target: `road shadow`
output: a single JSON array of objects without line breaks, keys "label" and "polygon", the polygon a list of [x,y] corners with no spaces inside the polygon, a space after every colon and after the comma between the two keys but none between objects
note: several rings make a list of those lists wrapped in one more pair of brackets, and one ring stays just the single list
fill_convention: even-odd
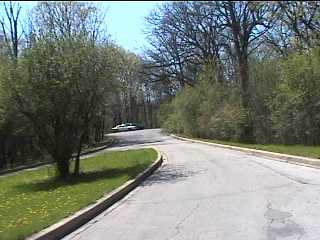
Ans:
[{"label": "road shadow", "polygon": [[149,176],[147,180],[142,183],[141,186],[148,186],[156,184],[165,184],[170,183],[170,184],[184,181],[193,176],[196,174],[200,173],[200,171],[195,171],[189,170],[185,167],[181,165],[166,165],[162,167],[157,171],[150,176]]},{"label": "road shadow", "polygon": [[119,142],[113,146],[119,147],[123,147],[135,145],[158,145],[163,143],[166,141],[160,140],[124,140],[119,138]]},{"label": "road shadow", "polygon": [[60,179],[53,177],[43,181],[34,182],[30,183],[25,183],[14,186],[18,191],[23,192],[52,191],[61,187],[93,182],[108,178],[109,179],[118,177],[126,175],[131,179],[138,175],[141,171],[150,165],[146,163],[124,168],[113,168],[105,169],[97,171],[93,171],[82,173],[78,176],[71,176],[64,179]]},{"label": "road shadow", "polygon": [[[174,145],[186,144],[182,141],[180,141],[172,142],[172,140],[171,138],[168,142],[168,139],[160,140],[147,140],[149,141],[143,140],[133,140],[135,141],[119,140],[118,138],[118,143],[113,145],[112,148],[118,148],[135,147],[139,147],[158,146],[162,146],[176,144]],[[175,141],[174,139],[173,141]]]}]

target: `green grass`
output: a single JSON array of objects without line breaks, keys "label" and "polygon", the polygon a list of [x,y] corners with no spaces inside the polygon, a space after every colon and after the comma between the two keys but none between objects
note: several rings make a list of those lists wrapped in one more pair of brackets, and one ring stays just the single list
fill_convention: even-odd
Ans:
[{"label": "green grass", "polygon": [[293,145],[288,145],[266,144],[252,144],[233,142],[216,140],[206,139],[197,138],[193,138],[183,135],[177,135],[179,136],[193,139],[198,140],[215,143],[235,146],[254,149],[267,151],[292,155],[308,157],[313,158],[320,158],[320,146],[315,146]]},{"label": "green grass", "polygon": [[156,151],[152,149],[142,149],[140,150],[134,150],[114,152],[110,152],[94,157],[81,160],[81,169],[83,173],[80,177],[65,180],[57,180],[54,176],[54,166],[47,166],[31,171],[22,171],[16,174],[4,176],[0,177],[0,239],[22,239],[48,226],[77,211],[98,199],[106,193],[110,192],[128,180],[134,177],[149,166],[156,159],[157,155]]}]

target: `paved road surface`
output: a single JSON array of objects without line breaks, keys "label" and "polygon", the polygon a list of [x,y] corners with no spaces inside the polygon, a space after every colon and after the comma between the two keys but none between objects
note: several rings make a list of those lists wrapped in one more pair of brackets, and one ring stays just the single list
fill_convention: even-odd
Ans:
[{"label": "paved road surface", "polygon": [[76,231],[69,235],[64,239],[125,240],[196,240],[200,239],[209,240],[320,240],[320,170],[289,164],[252,156],[239,152],[200,144],[177,140],[162,134],[158,129],[112,134],[122,139],[116,149],[156,146],[164,155],[166,160],[163,166],[145,181],[142,185],[132,192],[124,199]]}]

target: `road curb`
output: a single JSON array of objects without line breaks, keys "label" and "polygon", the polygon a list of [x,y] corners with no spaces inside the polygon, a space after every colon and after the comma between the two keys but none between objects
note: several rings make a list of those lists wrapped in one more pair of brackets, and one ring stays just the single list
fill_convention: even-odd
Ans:
[{"label": "road curb", "polygon": [[234,146],[221,144],[214,143],[191,139],[171,134],[171,136],[177,139],[198,143],[219,147],[227,149],[239,151],[244,152],[250,154],[254,156],[264,156],[269,158],[273,160],[284,162],[292,164],[305,166],[308,167],[316,168],[320,169],[320,159],[310,158],[292,155],[278,153],[261,150],[252,149]]},{"label": "road curb", "polygon": [[41,231],[26,238],[26,240],[55,240],[60,239],[70,233],[77,229],[92,219],[120,200],[136,187],[156,170],[160,167],[163,161],[163,157],[159,151],[155,148],[154,148],[157,152],[158,156],[156,161],[150,166],[135,178],[128,181],[113,191],[103,197],[99,199],[94,203],[84,208],[72,215],[56,223]]},{"label": "road curb", "polygon": [[[84,156],[94,153],[99,152],[106,149],[111,147],[113,145],[117,143],[119,141],[116,139],[112,139],[111,142],[103,146],[99,147],[96,148],[91,150],[80,153],[80,156]],[[74,154],[72,157],[76,157]]]}]

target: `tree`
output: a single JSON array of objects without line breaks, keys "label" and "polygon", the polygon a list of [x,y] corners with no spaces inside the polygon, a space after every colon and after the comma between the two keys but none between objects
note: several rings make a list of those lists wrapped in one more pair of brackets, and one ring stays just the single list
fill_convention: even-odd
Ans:
[{"label": "tree", "polygon": [[4,2],[3,4],[3,8],[5,12],[5,18],[3,15],[1,20],[0,18],[0,23],[3,36],[6,46],[8,53],[13,59],[17,59],[18,55],[19,46],[19,42],[23,34],[19,34],[19,27],[18,29],[19,22],[19,18],[21,10],[21,6],[18,4],[14,3],[11,1],[8,3]]},{"label": "tree", "polygon": [[298,54],[292,54],[282,63],[282,80],[278,86],[274,90],[273,98],[271,99],[272,119],[277,142],[293,144],[302,144],[315,145],[320,143],[320,123],[320,98],[318,92],[320,88],[320,74],[319,70],[320,56],[320,52],[319,48],[316,48],[304,55]]},{"label": "tree", "polygon": [[243,134],[242,139],[245,141],[253,141],[253,128],[250,104],[251,100],[249,88],[249,68],[248,59],[250,55],[257,48],[262,44],[261,40],[263,35],[267,33],[273,26],[274,22],[274,16],[276,11],[276,7],[273,3],[268,3],[244,1],[238,2],[220,2],[218,10],[221,16],[221,26],[225,26],[225,31],[222,33],[229,44],[231,52],[237,63],[236,67],[241,90],[242,102],[243,106],[248,112],[248,121],[243,127]]},{"label": "tree", "polygon": [[[53,42],[40,41],[33,48],[24,53],[19,69],[20,74],[19,81],[13,89],[16,93],[15,97],[20,110],[30,121],[36,134],[39,138],[41,146],[50,154],[57,163],[58,170],[61,177],[66,177],[69,173],[69,161],[73,153],[77,151],[79,154],[85,136],[90,130],[91,124],[97,111],[101,109],[105,101],[105,96],[108,92],[109,84],[112,79],[110,58],[106,53],[105,49],[97,48],[76,41],[72,41],[73,49],[62,40],[57,40]],[[79,160],[75,168],[75,174],[79,174]]]},{"label": "tree", "polygon": [[[182,88],[187,84],[193,86],[201,69],[208,64],[217,69],[216,80],[221,83],[230,84],[240,84],[241,103],[248,113],[247,121],[244,125],[242,138],[246,141],[253,141],[253,129],[251,109],[251,99],[249,87],[249,66],[248,62],[249,56],[255,52],[263,43],[263,37],[273,26],[276,19],[277,5],[272,3],[243,1],[233,2],[220,1],[218,2],[210,2],[202,1],[200,2],[176,2],[165,4],[150,15],[147,19],[147,21],[151,28],[148,34],[152,35],[151,40],[152,49],[149,53],[149,57],[151,68],[159,68],[166,73],[167,77],[179,82]],[[160,74],[157,79],[161,80]]]},{"label": "tree", "polygon": [[105,33],[101,28],[104,18],[104,14],[98,6],[92,3],[68,1],[63,2],[40,2],[33,10],[31,27],[31,35],[37,39],[42,38],[60,39],[71,40],[80,36],[88,40],[92,41],[92,43],[107,41]]},{"label": "tree", "polygon": [[289,38],[296,43],[294,43],[296,48],[302,50],[306,48],[312,48],[310,47],[320,46],[320,40],[319,42],[320,32],[320,3],[317,1],[310,1],[306,2],[300,1],[280,1],[278,4],[281,10],[280,14],[279,22],[286,26],[286,32],[290,33]]},{"label": "tree", "polygon": [[113,117],[112,125],[114,125],[123,122],[135,122],[143,125],[146,127],[152,126],[151,116],[152,114],[150,97],[153,97],[148,78],[143,71],[143,61],[139,56],[120,47],[115,47],[114,51],[115,53],[114,60],[118,65],[115,87],[112,95],[111,110]]},{"label": "tree", "polygon": [[100,12],[90,4],[70,2],[39,3],[35,10],[31,47],[25,50],[18,65],[19,74],[15,81],[10,84],[11,90],[18,108],[30,121],[42,147],[50,154],[57,163],[59,177],[65,177],[69,175],[70,158],[74,152],[79,152],[75,166],[75,174],[79,174],[79,156],[85,135],[89,134],[92,127],[92,123],[98,112],[102,109],[107,97],[109,87],[113,78],[112,55],[109,50],[109,46],[99,42],[97,37],[100,33],[99,26],[95,24]]},{"label": "tree", "polygon": [[32,135],[28,128],[28,124],[14,106],[8,87],[6,83],[10,76],[11,81],[15,83],[16,70],[19,53],[22,49],[22,39],[24,32],[21,22],[21,6],[17,3],[11,1],[9,2],[3,2],[0,7],[0,60],[1,64],[0,89],[0,146],[0,168],[13,167],[18,164],[26,164],[29,156],[33,155],[34,149],[31,143]]},{"label": "tree", "polygon": [[[148,33],[149,39],[152,49],[147,52],[148,60],[151,61],[148,68],[160,68],[167,76],[172,81],[178,82],[181,87],[194,85],[197,74],[200,70],[202,65],[210,63],[219,65],[221,60],[220,57],[223,51],[219,32],[220,28],[217,24],[219,16],[215,13],[216,9],[216,4],[207,2],[173,2],[164,4],[154,11],[146,18],[149,28]],[[221,82],[222,77],[218,78]]]},{"label": "tree", "polygon": [[[78,65],[79,69],[77,71],[78,75],[77,79],[81,80],[77,83],[78,99],[78,103],[81,108],[80,115],[79,116],[82,121],[80,126],[81,132],[80,139],[78,145],[74,174],[79,174],[80,155],[82,146],[86,137],[90,138],[91,133],[94,129],[94,127],[102,127],[105,116],[106,105],[110,98],[114,85],[113,81],[115,80],[117,73],[116,63],[112,53],[114,47],[106,45],[107,46],[89,47],[87,45],[79,55],[73,54],[73,56],[77,56],[80,60]],[[104,133],[104,129],[102,129],[102,136]]]}]

